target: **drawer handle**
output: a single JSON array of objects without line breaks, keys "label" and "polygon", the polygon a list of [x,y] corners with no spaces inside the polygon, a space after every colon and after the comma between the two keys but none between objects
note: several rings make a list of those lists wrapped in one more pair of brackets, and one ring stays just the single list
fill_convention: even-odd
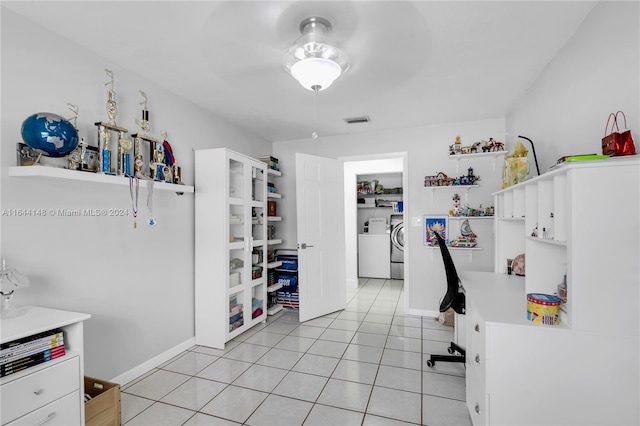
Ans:
[{"label": "drawer handle", "polygon": [[475,409],[476,413],[480,414],[481,413],[479,404],[477,402],[475,405]]},{"label": "drawer handle", "polygon": [[478,363],[480,363],[480,359],[479,354],[476,354],[475,358],[475,362]]},{"label": "drawer handle", "polygon": [[39,422],[34,424],[34,426],[40,426],[48,422],[53,419],[56,415],[56,412],[52,412],[43,420]]},{"label": "drawer handle", "polygon": [[44,389],[37,389],[32,392],[36,395],[41,395],[44,391]]},{"label": "drawer handle", "polygon": [[479,324],[476,324],[474,328],[475,331],[477,332],[481,331],[480,330]]}]

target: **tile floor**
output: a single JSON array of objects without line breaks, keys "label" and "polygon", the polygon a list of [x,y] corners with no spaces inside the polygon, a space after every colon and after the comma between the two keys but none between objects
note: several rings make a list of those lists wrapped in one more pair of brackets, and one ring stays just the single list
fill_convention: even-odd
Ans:
[{"label": "tile floor", "polygon": [[465,370],[462,364],[440,363],[433,368],[426,367],[425,362],[430,353],[444,353],[453,335],[452,329],[431,318],[404,315],[402,280],[362,279],[358,289],[348,290],[347,309],[299,324],[297,311],[287,309],[227,343],[224,351],[197,345],[122,387],[122,425],[244,425],[261,426],[307,425],[329,426],[358,425],[470,425],[471,421],[465,403]]}]

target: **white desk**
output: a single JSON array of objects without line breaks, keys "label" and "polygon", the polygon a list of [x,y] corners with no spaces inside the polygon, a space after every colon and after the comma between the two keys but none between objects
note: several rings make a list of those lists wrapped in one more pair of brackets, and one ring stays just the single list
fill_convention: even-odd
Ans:
[{"label": "white desk", "polygon": [[[614,323],[607,334],[574,330],[565,325],[553,326],[533,324],[527,320],[526,297],[523,277],[487,272],[460,272],[460,276],[466,296],[466,401],[474,425],[495,424],[509,425],[540,424],[638,424],[638,338],[616,335]],[[603,321],[611,320],[603,316]]]}]

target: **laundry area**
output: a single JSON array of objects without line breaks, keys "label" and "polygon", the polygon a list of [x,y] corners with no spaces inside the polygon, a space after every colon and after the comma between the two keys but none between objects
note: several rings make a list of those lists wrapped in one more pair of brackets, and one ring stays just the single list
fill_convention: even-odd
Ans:
[{"label": "laundry area", "polygon": [[404,259],[404,231],[403,214],[404,206],[402,184],[402,173],[382,173],[384,174],[357,175],[358,264],[358,277],[363,278],[403,279]]}]

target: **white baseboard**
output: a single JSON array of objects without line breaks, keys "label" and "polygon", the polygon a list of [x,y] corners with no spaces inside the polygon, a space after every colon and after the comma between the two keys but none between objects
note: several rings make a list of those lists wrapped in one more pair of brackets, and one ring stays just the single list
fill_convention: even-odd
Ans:
[{"label": "white baseboard", "polygon": [[162,353],[110,380],[111,382],[120,384],[122,386],[141,376],[188,349],[195,345],[195,336],[186,341]]}]

